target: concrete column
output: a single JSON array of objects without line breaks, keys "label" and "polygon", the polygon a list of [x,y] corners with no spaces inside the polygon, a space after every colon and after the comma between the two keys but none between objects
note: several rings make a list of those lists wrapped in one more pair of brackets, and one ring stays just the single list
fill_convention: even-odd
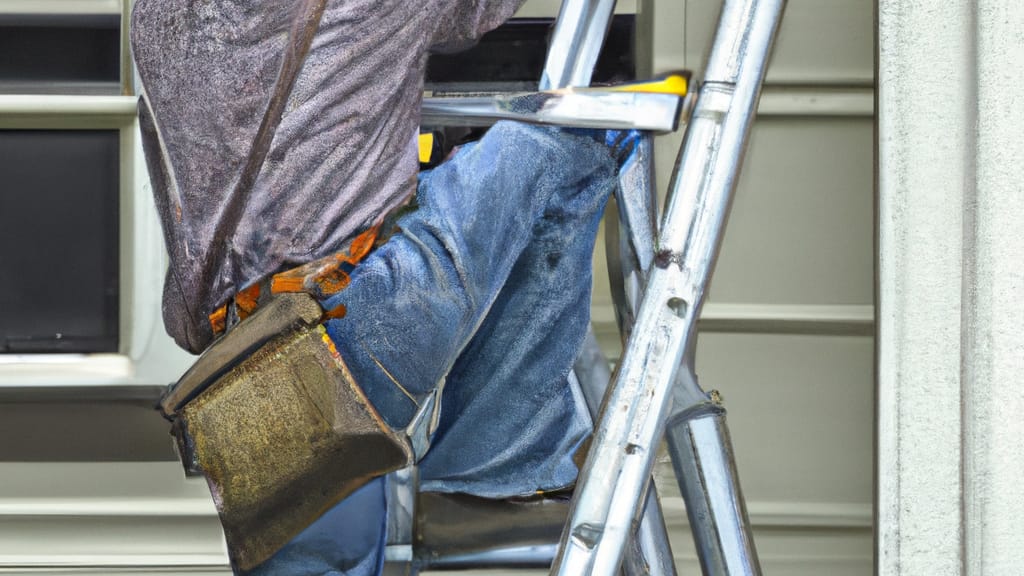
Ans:
[{"label": "concrete column", "polygon": [[1017,575],[1024,571],[1024,97],[1024,3],[1001,0],[879,0],[878,249],[878,573],[884,575]]}]

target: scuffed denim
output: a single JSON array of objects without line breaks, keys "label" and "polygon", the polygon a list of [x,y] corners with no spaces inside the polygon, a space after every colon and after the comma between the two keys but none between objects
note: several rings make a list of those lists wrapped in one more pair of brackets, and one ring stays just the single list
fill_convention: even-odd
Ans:
[{"label": "scuffed denim", "polygon": [[[418,208],[397,221],[400,231],[354,270],[350,286],[324,303],[327,310],[345,304],[346,317],[328,322],[328,333],[375,407],[392,427],[405,427],[427,395],[443,386],[440,423],[429,451],[419,464],[421,489],[501,498],[571,486],[578,472],[572,458],[592,426],[583,399],[567,377],[589,323],[592,253],[601,212],[616,182],[617,164],[603,136],[499,122],[479,142],[464,146],[452,160],[419,177]],[[376,574],[382,561],[382,532],[386,513],[382,478],[376,480],[338,505],[257,570],[257,574],[341,574],[357,576]]]},{"label": "scuffed denim", "polygon": [[383,564],[383,552],[386,534],[386,478],[379,477],[374,479],[328,511],[268,560],[248,574],[256,576],[369,576],[380,574]]}]

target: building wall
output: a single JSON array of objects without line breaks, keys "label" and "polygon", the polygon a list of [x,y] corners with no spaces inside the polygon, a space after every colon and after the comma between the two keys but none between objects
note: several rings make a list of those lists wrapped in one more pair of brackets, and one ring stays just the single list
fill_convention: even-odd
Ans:
[{"label": "building wall", "polygon": [[878,574],[1008,575],[1019,573],[1024,557],[1020,520],[1024,513],[1024,426],[1019,415],[1024,408],[1024,346],[1022,290],[1024,286],[1024,206],[1021,132],[1024,125],[1019,64],[1024,56],[1024,5],[990,0],[942,2],[880,0],[878,16],[879,61],[878,214],[879,243],[878,410]]},{"label": "building wall", "polygon": [[[743,484],[766,573],[779,575],[871,573],[873,350],[873,3],[862,0],[790,0],[783,24],[702,327],[696,364],[704,387],[721,390],[727,406]],[[203,482],[183,479],[172,454],[166,425],[152,412],[139,387],[71,389],[50,386],[36,373],[40,387],[8,386],[0,404],[0,568],[0,573],[185,574],[226,574],[226,563],[215,515]],[[653,18],[653,69],[699,68],[720,3],[714,0],[655,0]],[[697,573],[683,508],[664,457],[657,470],[675,553],[685,573]],[[14,101],[0,95],[0,127],[33,121],[40,126],[71,122],[120,126],[131,144],[131,106],[99,114],[87,106],[62,118],[49,113],[5,117],[1,112]],[[599,245],[593,315],[599,339],[613,360],[619,352]],[[679,140],[677,135],[660,138],[659,185],[665,189]],[[175,378],[184,358],[175,355],[137,384],[161,385]],[[126,177],[141,210],[148,209],[141,175]],[[556,2],[530,0],[525,11],[553,14]],[[152,318],[153,299],[142,290],[133,296]],[[119,9],[119,3],[99,0],[104,9]],[[626,1],[619,8],[634,11],[638,3]]]}]

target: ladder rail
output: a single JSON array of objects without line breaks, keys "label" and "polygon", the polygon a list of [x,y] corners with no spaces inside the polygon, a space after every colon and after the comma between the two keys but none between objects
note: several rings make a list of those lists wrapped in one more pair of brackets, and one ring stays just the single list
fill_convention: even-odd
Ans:
[{"label": "ladder rail", "polygon": [[613,15],[616,0],[563,0],[559,12],[539,86],[540,90],[546,90],[576,86],[589,86],[593,72]]},{"label": "ladder rail", "polygon": [[[613,16],[616,0],[563,0],[557,19],[539,88],[545,90],[577,86],[589,86],[595,65]],[[676,576],[673,556],[656,488],[650,478],[639,523],[634,533],[629,536],[631,544],[625,554],[626,558],[623,571],[628,576]],[[652,140],[647,134],[640,143],[635,166],[620,178],[620,185],[616,190],[617,205],[632,218],[627,220],[627,234],[633,246],[642,245],[647,237],[653,237],[653,214],[649,211],[656,210],[656,202],[650,202],[654,194]],[[600,398],[608,393],[611,377],[593,369],[579,374],[581,378],[598,379],[580,383],[595,424],[599,419]],[[607,361],[596,345],[591,325],[583,353],[594,356],[607,367]],[[651,217],[649,227],[643,227],[644,219],[636,216],[645,213]]]},{"label": "ladder rail", "polygon": [[[571,511],[551,573],[563,576],[595,575],[614,576],[618,571],[649,482],[658,441],[663,437],[677,373],[696,335],[696,323],[719,248],[722,233],[743,158],[770,51],[786,0],[726,0],[696,103],[677,162],[659,238],[658,250],[634,327],[611,389],[573,500]],[[705,491],[707,505],[737,518],[735,524],[750,530],[743,509],[734,507],[733,491],[725,490],[725,498]],[[724,550],[745,559],[732,574],[760,574],[751,538],[740,539],[742,548]],[[678,381],[684,388],[675,395],[695,407],[711,402],[692,378]],[[720,540],[708,544],[715,549],[724,546]],[[735,466],[726,469],[735,481]],[[692,372],[692,364],[683,369]]]}]

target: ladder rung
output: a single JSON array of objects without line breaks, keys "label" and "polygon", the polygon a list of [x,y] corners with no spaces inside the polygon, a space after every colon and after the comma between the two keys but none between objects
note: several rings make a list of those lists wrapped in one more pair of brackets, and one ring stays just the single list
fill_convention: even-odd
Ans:
[{"label": "ladder rung", "polygon": [[515,120],[530,123],[582,128],[628,130],[632,129],[669,132],[677,129],[683,101],[679,96],[668,94],[591,90],[583,92],[541,92],[487,96],[425,98],[422,105],[422,124],[426,126],[488,126],[499,120]]},{"label": "ladder rung", "polygon": [[[561,533],[568,515],[569,502],[567,498],[536,497],[525,500],[495,500],[466,495],[424,492],[418,494],[416,508],[415,554],[417,563],[421,569],[460,569],[494,567],[548,567],[553,559]],[[391,555],[401,555],[402,551],[396,548]]]}]

